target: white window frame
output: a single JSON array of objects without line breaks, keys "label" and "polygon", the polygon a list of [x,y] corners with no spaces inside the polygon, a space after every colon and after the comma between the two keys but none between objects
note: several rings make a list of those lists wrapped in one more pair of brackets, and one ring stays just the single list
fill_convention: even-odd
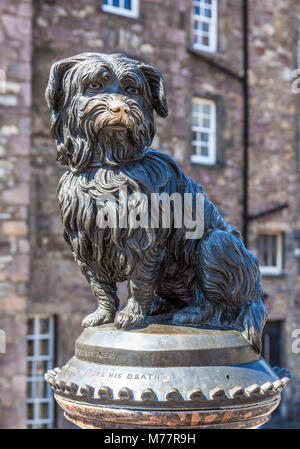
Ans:
[{"label": "white window frame", "polygon": [[[199,133],[203,132],[209,134],[208,156],[201,155],[194,152],[191,156],[190,160],[193,163],[209,165],[215,165],[217,157],[216,152],[216,109],[216,105],[215,101],[199,97],[192,97],[192,106],[191,115],[192,121],[195,114],[193,110],[193,103],[198,103],[202,105],[208,104],[211,108],[210,121],[211,125],[210,128],[206,128],[199,125],[199,126],[191,124],[191,130],[192,134],[195,132]],[[193,140],[192,139],[191,144],[194,151],[197,151],[196,146],[201,141]],[[199,112],[199,116],[200,118],[204,115]]]},{"label": "white window frame", "polygon": [[139,0],[131,0],[131,8],[130,10],[124,7],[125,1],[126,0],[118,0],[120,1],[120,5],[119,7],[113,6],[113,0],[108,0],[108,4],[104,4],[102,0],[102,9],[103,11],[123,16],[133,18],[137,18],[139,15]]},{"label": "white window frame", "polygon": [[276,236],[276,265],[262,265],[260,260],[260,266],[259,264],[260,271],[262,275],[278,275],[282,274],[283,268],[283,233],[281,232],[269,232],[265,231],[260,233],[260,236]]},{"label": "white window frame", "polygon": [[[40,361],[45,361],[47,366],[46,370],[53,368],[54,362],[54,317],[52,316],[38,314],[40,315],[31,315],[27,317],[34,320],[34,327],[33,334],[27,334],[27,341],[33,341],[33,355],[27,355],[27,363],[30,362],[34,363]],[[27,375],[27,383],[32,382],[32,386],[33,392],[32,397],[27,397],[26,404],[33,403],[34,419],[27,419],[27,426],[31,426],[31,428],[38,428],[39,425],[45,425],[49,428],[54,428],[54,413],[55,407],[53,395],[51,389],[44,379],[44,375],[36,375],[34,374],[30,376]],[[35,382],[45,382],[46,386],[46,397],[39,397],[35,395]],[[49,340],[49,353],[46,355],[39,355],[38,348],[38,343],[42,340]],[[48,418],[38,418],[38,408],[40,403],[47,403],[48,405],[49,414]],[[41,319],[49,319],[49,332],[45,334],[41,334],[39,331],[39,324]]]},{"label": "white window frame", "polygon": [[[217,50],[217,38],[218,34],[217,30],[218,26],[218,13],[217,0],[211,0],[211,13],[212,13],[210,18],[203,15],[199,15],[195,14],[195,6],[199,6],[205,9],[205,0],[193,0],[192,20],[193,34],[193,42],[192,46],[194,49],[211,53],[215,53]],[[203,23],[207,23],[209,27],[209,31],[208,35],[209,39],[209,45],[205,45],[200,43],[194,42],[195,34],[201,35],[201,32],[197,32],[195,29],[195,22]]]}]

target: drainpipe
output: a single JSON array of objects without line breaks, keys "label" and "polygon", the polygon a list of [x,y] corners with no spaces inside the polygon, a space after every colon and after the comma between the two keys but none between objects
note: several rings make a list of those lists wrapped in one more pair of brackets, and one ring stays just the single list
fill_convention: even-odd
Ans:
[{"label": "drainpipe", "polygon": [[243,112],[243,209],[242,213],[243,219],[243,226],[242,230],[245,247],[248,243],[248,170],[249,162],[248,158],[249,146],[249,101],[248,78],[248,57],[249,59],[248,50],[248,0],[243,0],[243,75],[243,101],[244,105]]}]

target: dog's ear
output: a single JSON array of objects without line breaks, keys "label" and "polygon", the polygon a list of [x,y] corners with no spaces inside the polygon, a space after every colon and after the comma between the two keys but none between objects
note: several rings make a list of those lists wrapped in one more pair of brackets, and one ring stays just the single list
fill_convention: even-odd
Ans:
[{"label": "dog's ear", "polygon": [[53,138],[55,139],[57,147],[57,162],[63,165],[69,165],[70,161],[70,154],[64,138],[63,131],[62,114],[63,108],[68,99],[70,89],[66,89],[66,86],[63,85],[63,78],[67,71],[80,61],[76,57],[64,59],[53,64],[50,70],[49,79],[45,94],[47,104],[52,113],[50,124],[50,132]]},{"label": "dog's ear", "polygon": [[68,58],[57,62],[53,64],[50,70],[49,79],[45,94],[47,104],[50,110],[54,112],[58,112],[60,104],[63,102],[64,95],[62,83],[63,77],[67,70],[71,68],[74,64],[78,63],[78,60],[72,58]]},{"label": "dog's ear", "polygon": [[153,106],[158,115],[162,117],[167,117],[168,113],[168,109],[166,97],[166,92],[164,79],[162,75],[159,70],[158,70],[152,66],[141,63],[139,66],[139,68],[142,72],[146,78],[149,84],[151,90],[153,101]]}]

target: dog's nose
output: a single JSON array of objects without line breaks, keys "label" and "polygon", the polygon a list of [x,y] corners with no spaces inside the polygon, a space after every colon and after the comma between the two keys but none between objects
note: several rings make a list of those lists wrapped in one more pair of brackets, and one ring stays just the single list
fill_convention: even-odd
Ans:
[{"label": "dog's nose", "polygon": [[124,114],[128,114],[130,110],[129,106],[124,102],[120,100],[116,100],[111,103],[109,107],[109,108],[111,111],[111,112],[122,115]]}]

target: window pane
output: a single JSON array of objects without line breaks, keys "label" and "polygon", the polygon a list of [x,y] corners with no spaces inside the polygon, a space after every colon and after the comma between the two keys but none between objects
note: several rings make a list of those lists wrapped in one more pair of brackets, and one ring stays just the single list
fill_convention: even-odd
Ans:
[{"label": "window pane", "polygon": [[33,376],[34,374],[34,366],[32,361],[28,361],[27,364],[27,376]]},{"label": "window pane", "polygon": [[271,236],[271,243],[272,247],[271,258],[271,265],[276,266],[277,264],[277,240],[276,236]]},{"label": "window pane", "polygon": [[192,119],[192,125],[194,126],[198,126],[199,122],[198,117],[197,116],[193,116]]},{"label": "window pane", "polygon": [[27,418],[30,419],[34,419],[34,404],[32,403],[28,403],[27,406]]},{"label": "window pane", "polygon": [[200,155],[201,155],[201,147],[198,145],[196,145],[196,150],[195,154]]},{"label": "window pane", "polygon": [[203,121],[203,127],[208,128],[210,127],[210,120],[206,118],[204,118]]},{"label": "window pane", "polygon": [[201,141],[204,142],[208,142],[209,138],[209,137],[208,133],[203,133],[202,131],[201,136]]},{"label": "window pane", "polygon": [[37,429],[46,429],[50,426],[47,424],[36,424],[34,428]]},{"label": "window pane", "polygon": [[28,326],[28,334],[31,335],[34,333],[34,319],[32,318],[31,317],[28,321],[27,328]]},{"label": "window pane", "polygon": [[46,391],[47,393],[47,385],[45,381],[44,380],[40,380],[40,381],[35,382],[35,393],[36,397],[42,398],[47,396]]},{"label": "window pane", "polygon": [[39,321],[39,333],[42,334],[48,334],[49,332],[49,318],[41,318]]},{"label": "window pane", "polygon": [[211,106],[208,104],[203,104],[203,113],[206,114],[210,114],[211,112]]},{"label": "window pane", "polygon": [[33,393],[32,382],[28,381],[27,384],[27,397],[30,398],[32,397]]},{"label": "window pane", "polygon": [[129,9],[130,11],[131,7],[131,0],[125,0],[124,3],[124,7],[125,9]]},{"label": "window pane", "polygon": [[40,403],[38,408],[39,412],[39,418],[42,419],[47,419],[49,416],[49,403],[47,402],[45,403]]},{"label": "window pane", "polygon": [[204,146],[201,147],[201,152],[202,156],[206,156],[207,158],[208,154],[208,147]]},{"label": "window pane", "polygon": [[43,339],[38,342],[38,354],[41,355],[48,355],[49,353],[49,343],[48,339]]},{"label": "window pane", "polygon": [[195,114],[196,113],[199,111],[199,103],[195,101],[193,101],[192,104],[192,110]]},{"label": "window pane", "polygon": [[206,46],[210,45],[209,44],[209,37],[207,36],[203,36],[202,40],[202,44]]},{"label": "window pane", "polygon": [[48,362],[46,361],[37,361],[36,363],[35,361],[36,367],[36,371],[35,375],[39,375],[43,376],[47,370],[48,368]]},{"label": "window pane", "polygon": [[33,341],[32,339],[27,341],[27,350],[28,356],[33,356],[34,354],[34,339]]},{"label": "window pane", "polygon": [[268,236],[262,236],[263,242],[263,261],[264,265],[268,265]]},{"label": "window pane", "polygon": [[113,6],[116,7],[120,7],[120,0],[113,0]]}]

